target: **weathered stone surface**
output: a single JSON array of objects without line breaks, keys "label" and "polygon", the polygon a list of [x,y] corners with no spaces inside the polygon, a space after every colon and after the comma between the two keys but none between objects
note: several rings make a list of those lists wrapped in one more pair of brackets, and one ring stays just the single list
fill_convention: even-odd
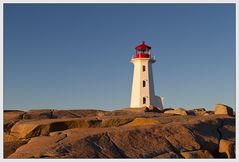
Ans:
[{"label": "weathered stone surface", "polygon": [[5,132],[9,133],[11,129],[14,125],[16,123],[21,120],[23,115],[26,112],[13,110],[11,111],[4,111],[4,132]]},{"label": "weathered stone surface", "polygon": [[222,125],[222,120],[221,118],[217,118],[210,116],[199,116],[200,119],[196,120],[192,120],[185,125],[194,135],[195,141],[199,143],[200,143],[200,149],[205,150],[207,150],[214,155],[215,154],[217,153],[219,141],[220,139],[220,132],[218,132],[218,130]]},{"label": "weathered stone surface", "polygon": [[39,119],[37,120],[44,119],[59,119],[64,118],[62,119],[71,118],[76,118],[89,117],[93,117],[97,116],[98,113],[102,113],[106,114],[111,112],[100,110],[85,109],[75,110],[68,109],[64,110],[48,109],[47,109],[31,109],[24,114],[24,119],[27,120],[34,120]]},{"label": "weathered stone surface", "polygon": [[[169,152],[175,152],[188,151],[200,149],[200,144],[196,140],[192,132],[181,124],[176,122],[177,123],[170,123],[163,125],[155,125],[131,126],[123,126],[119,128],[88,128],[72,129],[66,130],[61,133],[55,133],[48,137],[43,136],[34,138],[27,144],[21,147],[14,153],[9,158],[26,157],[61,157],[65,157],[98,158],[115,158],[119,157],[138,158],[153,158],[159,155],[168,153]],[[37,148],[37,142],[43,143],[40,141],[47,141],[48,145],[41,148]],[[66,134],[64,139],[60,140],[60,144],[58,139],[65,134]],[[35,152],[33,151],[29,152],[29,148],[33,148],[36,147]],[[58,150],[52,152],[49,150]]]},{"label": "weathered stone surface", "polygon": [[159,108],[153,106],[153,105],[149,105],[151,106],[145,108],[144,111],[145,112],[151,112],[162,113],[163,111]]},{"label": "weathered stone surface", "polygon": [[152,110],[156,107],[152,105],[149,105],[148,109],[149,107],[149,110]]},{"label": "weathered stone surface", "polygon": [[105,118],[104,120],[100,120],[96,118],[80,118],[52,119],[48,119],[33,121],[22,121],[17,123],[12,127],[11,131],[11,135],[18,137],[20,139],[25,138],[29,138],[38,136],[43,135],[47,135],[51,132],[64,130],[74,128],[80,128],[101,127],[105,127],[120,126],[128,123],[132,121],[133,121],[134,118],[126,118],[128,117],[123,118],[115,117],[116,118],[112,118],[108,117],[110,118]]},{"label": "weathered stone surface", "polygon": [[215,107],[215,114],[224,115],[231,115],[232,117],[233,113],[233,109],[230,107],[226,105],[222,104],[216,104]]},{"label": "weathered stone surface", "polygon": [[144,112],[150,112],[150,110],[147,106],[144,110]]},{"label": "weathered stone surface", "polygon": [[181,152],[181,155],[185,158],[214,158],[210,152],[206,150],[199,150],[195,151],[183,152]]},{"label": "weathered stone surface", "polygon": [[19,140],[18,137],[14,136],[15,135],[9,134],[4,132],[4,142],[9,142]]},{"label": "weathered stone surface", "polygon": [[17,120],[21,119],[23,114],[25,113],[21,111],[6,111],[8,112],[4,112],[4,123],[8,123],[8,122]]},{"label": "weathered stone surface", "polygon": [[231,141],[223,139],[221,139],[219,145],[219,153],[221,153],[221,156],[224,157],[231,158],[235,158],[235,141]]},{"label": "weathered stone surface", "polygon": [[210,115],[214,114],[214,111],[206,111],[206,113],[208,113]]},{"label": "weathered stone surface", "polygon": [[231,117],[232,118],[224,118],[222,122],[222,124],[220,128],[218,130],[221,136],[221,139],[230,140],[230,141],[234,141],[236,140],[235,137],[236,137],[235,130],[235,125],[236,123],[235,118]]},{"label": "weathered stone surface", "polygon": [[163,112],[167,114],[172,114],[183,115],[187,115],[186,109],[185,111],[183,108],[178,108],[174,110],[170,110]]},{"label": "weathered stone surface", "polygon": [[186,110],[188,116],[189,115],[194,116],[198,115],[198,113],[196,113],[192,110]]},{"label": "weathered stone surface", "polygon": [[11,130],[11,134],[16,136],[19,138],[29,138],[38,136],[43,135],[48,135],[50,132],[64,130],[77,127],[97,127],[101,121],[100,121],[96,119],[91,120],[75,118],[71,119],[48,119],[33,121],[23,121],[19,122],[13,126]]},{"label": "weathered stone surface", "polygon": [[165,108],[164,107],[163,112],[170,110],[175,110],[172,108]]},{"label": "weathered stone surface", "polygon": [[206,109],[204,108],[194,108],[193,111],[198,112],[202,111],[206,111]]},{"label": "weathered stone surface", "polygon": [[58,155],[54,149],[59,142],[60,141],[66,137],[66,135],[64,134],[60,134],[62,135],[52,137],[46,136],[37,137],[33,138],[26,144],[19,148],[18,148],[16,152],[9,156],[9,158],[34,158],[49,157],[53,157]]},{"label": "weathered stone surface", "polygon": [[15,152],[17,148],[27,143],[27,141],[21,140],[14,140],[10,141],[4,141],[4,158],[6,158],[10,155]]},{"label": "weathered stone surface", "polygon": [[[99,112],[93,111],[95,116],[73,118],[65,117],[53,119],[40,119],[34,120],[30,119],[22,120],[14,125],[10,134],[4,133],[4,149],[5,147],[4,157],[15,158],[181,158],[185,157],[192,158],[209,158],[211,153],[214,157],[220,157],[223,153],[219,154],[219,141],[223,139],[235,142],[235,118],[227,115],[218,115],[210,114],[206,116],[176,115],[164,113],[157,113],[151,112],[145,113],[141,110],[118,110],[111,112]],[[17,141],[23,141],[18,138],[29,138],[29,142],[18,144]],[[16,142],[13,149],[11,149],[11,143],[7,142]]]},{"label": "weathered stone surface", "polygon": [[135,118],[132,122],[128,123],[127,126],[131,126],[144,125],[159,124],[160,122],[160,121],[156,119],[146,118]]},{"label": "weathered stone surface", "polygon": [[173,152],[169,152],[167,153],[161,154],[153,158],[161,158],[165,159],[170,158],[182,158],[182,156],[177,154]]},{"label": "weathered stone surface", "polygon": [[206,115],[204,114],[208,115],[206,114],[210,115],[207,113],[205,108],[196,108],[191,111],[193,111],[195,115]]},{"label": "weathered stone surface", "polygon": [[107,118],[103,120],[102,121],[102,122],[99,127],[118,127],[124,125],[133,121],[135,119],[131,117],[122,117],[120,118]]},{"label": "weathered stone surface", "polygon": [[143,114],[145,109],[146,107],[147,109],[146,105],[145,107],[139,108],[125,108],[117,110],[111,112],[110,115],[116,116],[119,115],[136,115]]}]

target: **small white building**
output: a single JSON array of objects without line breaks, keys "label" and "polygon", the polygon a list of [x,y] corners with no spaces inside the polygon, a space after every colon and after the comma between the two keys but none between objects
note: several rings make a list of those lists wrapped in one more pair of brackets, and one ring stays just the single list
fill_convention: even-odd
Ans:
[{"label": "small white building", "polygon": [[142,44],[138,45],[135,49],[136,49],[136,53],[134,57],[130,60],[134,65],[133,81],[132,86],[131,100],[130,107],[133,108],[138,108],[152,105],[156,107],[161,107],[159,108],[163,109],[162,100],[162,98],[158,96],[155,96],[154,87],[153,75],[152,68],[152,64],[156,62],[156,58],[155,60],[151,55],[151,47],[147,45],[146,45],[143,40]]}]

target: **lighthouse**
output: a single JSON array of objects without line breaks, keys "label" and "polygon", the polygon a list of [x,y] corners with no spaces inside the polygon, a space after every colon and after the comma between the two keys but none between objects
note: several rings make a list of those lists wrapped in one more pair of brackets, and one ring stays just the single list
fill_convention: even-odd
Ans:
[{"label": "lighthouse", "polygon": [[156,62],[156,59],[152,57],[151,52],[151,47],[145,44],[144,40],[142,43],[135,48],[136,49],[136,53],[131,60],[131,61],[134,65],[133,80],[132,85],[131,100],[130,107],[133,108],[138,108],[152,105],[156,107],[163,108],[162,102],[162,98],[158,96],[155,96],[154,85],[153,77],[152,64]]}]

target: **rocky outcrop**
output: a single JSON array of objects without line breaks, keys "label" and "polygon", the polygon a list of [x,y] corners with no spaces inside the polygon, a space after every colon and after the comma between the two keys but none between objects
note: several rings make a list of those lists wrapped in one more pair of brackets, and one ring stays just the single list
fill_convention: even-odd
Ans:
[{"label": "rocky outcrop", "polygon": [[229,158],[235,158],[235,141],[226,140],[222,139],[220,139],[219,146],[219,153],[221,153],[221,157],[225,157],[224,158],[226,157]]},{"label": "rocky outcrop", "polygon": [[131,122],[126,125],[129,126],[137,126],[138,125],[139,126],[146,125],[159,124],[160,122],[160,121],[156,119],[146,118],[136,118]]},{"label": "rocky outcrop", "polygon": [[228,115],[232,116],[233,114],[233,109],[230,107],[226,105],[222,104],[216,104],[215,107],[215,114],[220,115]]},{"label": "rocky outcrop", "polygon": [[159,108],[153,106],[153,105],[149,105],[151,106],[145,108],[144,111],[145,112],[153,112],[162,113],[163,111]]},{"label": "rocky outcrop", "polygon": [[196,108],[191,111],[195,114],[193,115],[209,115],[209,112],[208,114],[205,108]]},{"label": "rocky outcrop", "polygon": [[22,115],[25,113],[22,111],[4,111],[4,124],[5,124],[9,122],[18,120],[22,119]]},{"label": "rocky outcrop", "polygon": [[8,157],[10,155],[15,152],[17,148],[27,143],[27,140],[20,140],[16,137],[7,133],[4,133],[4,158]]},{"label": "rocky outcrop", "polygon": [[132,111],[127,109],[110,112],[94,112],[95,116],[72,118],[62,118],[36,120],[28,119],[22,120],[16,123],[12,128],[10,133],[4,135],[4,157],[13,158],[214,158],[219,157],[230,158],[234,158],[235,148],[235,118],[227,115],[220,115],[208,114],[207,116],[199,115],[177,115],[164,113],[144,112],[142,108]]},{"label": "rocky outcrop", "polygon": [[164,112],[170,110],[175,110],[172,108],[164,108],[162,111]]},{"label": "rocky outcrop", "polygon": [[17,149],[17,148],[21,147],[21,146],[26,144],[28,142],[25,140],[16,140],[12,141],[4,142],[4,158],[6,158],[10,155],[14,153]]},{"label": "rocky outcrop", "polygon": [[[128,126],[124,126],[120,129],[114,128],[109,129],[105,128],[101,128],[101,131],[96,132],[92,131],[93,128],[78,129],[74,129],[74,133],[69,131],[65,133],[64,130],[62,133],[51,136],[44,136],[32,138],[27,144],[19,148],[16,152],[9,156],[9,158],[15,158],[24,157],[28,158],[33,157],[37,158],[42,157],[51,157],[49,156],[68,158],[76,157],[83,158],[152,158],[160,156],[158,155],[164,154],[170,152],[180,152],[180,150],[187,150],[189,144],[194,148],[200,148],[199,144],[191,140],[186,144],[184,140],[177,141],[179,140],[177,138],[185,136],[190,139],[193,139],[193,136],[187,131],[181,132],[177,131],[173,136],[171,133],[172,128],[169,128],[169,130],[164,130],[167,128],[161,128],[158,126],[151,127],[147,126],[134,127]],[[43,143],[43,147],[39,146],[39,142]],[[85,135],[81,135],[84,130]],[[175,132],[177,127],[174,127]],[[31,149],[31,152],[28,150]]]},{"label": "rocky outcrop", "polygon": [[46,119],[38,121],[23,121],[19,122],[13,126],[11,130],[11,134],[20,139],[25,139],[34,137],[38,136],[47,135],[51,132],[60,131],[68,129],[77,128],[89,128],[94,127],[92,128],[101,127],[109,127],[120,126],[128,123],[132,121],[134,119],[132,118],[124,118],[117,117],[113,118],[105,118],[104,120],[100,120],[96,118],[83,118],[63,119]]},{"label": "rocky outcrop", "polygon": [[181,154],[183,157],[188,159],[189,158],[214,158],[209,151],[205,150],[199,150],[195,151],[183,152],[181,152]]},{"label": "rocky outcrop", "polygon": [[23,116],[26,113],[22,111],[17,111],[11,110],[13,111],[4,111],[4,132],[5,132],[9,133],[11,128],[15,125],[14,124],[21,120],[22,120]]},{"label": "rocky outcrop", "polygon": [[204,108],[194,108],[193,111],[195,112],[199,112],[206,111],[206,109]]},{"label": "rocky outcrop", "polygon": [[165,111],[163,112],[167,114],[172,114],[183,115],[187,115],[187,111],[185,109],[181,108],[176,108],[178,109]]},{"label": "rocky outcrop", "polygon": [[161,154],[153,158],[161,158],[165,159],[170,158],[182,158],[182,156],[177,154],[173,152],[169,152],[167,153]]}]

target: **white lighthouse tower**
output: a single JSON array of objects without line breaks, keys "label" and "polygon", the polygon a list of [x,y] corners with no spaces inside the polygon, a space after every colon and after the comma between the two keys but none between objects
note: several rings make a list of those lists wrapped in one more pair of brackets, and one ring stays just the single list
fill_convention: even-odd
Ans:
[{"label": "white lighthouse tower", "polygon": [[156,61],[151,55],[151,47],[147,45],[146,45],[143,40],[142,44],[138,45],[135,49],[136,49],[136,54],[131,60],[131,61],[134,65],[133,81],[132,85],[131,102],[130,107],[133,108],[139,108],[141,107],[153,105],[153,106],[163,108],[162,101],[161,97],[157,96],[155,96],[154,87],[153,75],[152,68],[152,64],[156,62]]}]

